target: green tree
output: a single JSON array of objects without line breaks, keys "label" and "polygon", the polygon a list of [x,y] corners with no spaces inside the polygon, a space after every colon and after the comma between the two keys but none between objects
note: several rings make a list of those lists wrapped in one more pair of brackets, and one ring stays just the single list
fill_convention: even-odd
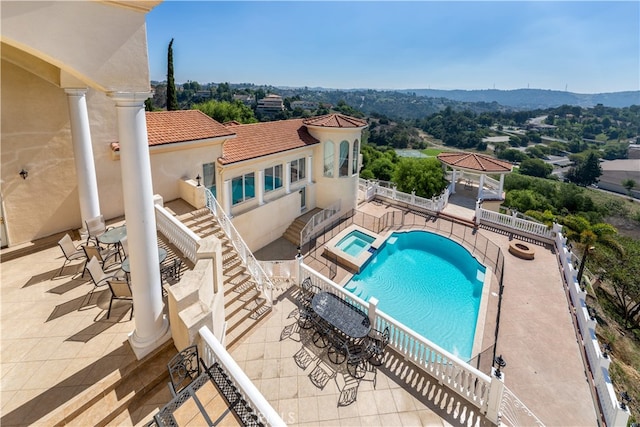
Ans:
[{"label": "green tree", "polygon": [[394,163],[387,156],[383,156],[374,160],[373,161],[370,169],[376,179],[384,181],[391,181],[396,167]]},{"label": "green tree", "polygon": [[167,111],[179,110],[179,107],[177,99],[177,95],[174,78],[173,55],[173,51],[172,46],[174,41],[173,37],[169,43],[168,50],[168,58],[167,81]]},{"label": "green tree", "polygon": [[252,109],[246,106],[239,101],[231,102],[210,100],[206,102],[193,105],[193,108],[201,111],[221,123],[232,121],[236,121],[243,124],[250,123],[255,123],[258,121],[255,117]]},{"label": "green tree", "polygon": [[420,197],[429,198],[439,195],[443,191],[447,184],[442,166],[438,160],[434,158],[401,158],[394,174],[394,180],[399,190],[406,193],[410,193],[415,190],[415,194]]},{"label": "green tree", "polygon": [[590,185],[596,183],[602,174],[602,170],[597,156],[591,151],[584,161],[582,161],[577,165],[569,169],[566,177],[572,182],[579,185]]},{"label": "green tree", "polygon": [[544,162],[543,160],[539,159],[525,159],[520,165],[519,169],[522,174],[544,178],[546,178],[553,170],[553,166]]},{"label": "green tree", "polygon": [[632,190],[637,184],[635,180],[631,179],[624,179],[621,184],[626,188],[629,196],[633,195],[632,194]]}]

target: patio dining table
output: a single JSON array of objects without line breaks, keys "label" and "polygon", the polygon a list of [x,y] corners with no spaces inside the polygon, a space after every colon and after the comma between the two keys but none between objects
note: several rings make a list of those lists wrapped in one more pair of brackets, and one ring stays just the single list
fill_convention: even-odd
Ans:
[{"label": "patio dining table", "polygon": [[[122,263],[121,268],[125,273],[130,273],[130,262],[129,257],[126,257]],[[167,256],[167,252],[164,248],[158,247],[159,264],[160,263],[161,263],[165,260]]]},{"label": "patio dining table", "polygon": [[126,226],[122,226],[116,227],[108,230],[97,238],[99,242],[104,244],[111,245],[118,245],[127,234]]},{"label": "patio dining table", "polygon": [[353,338],[363,338],[370,332],[371,328],[369,319],[366,313],[350,304],[332,293],[324,291],[320,291],[313,297],[311,305],[314,312],[331,325],[346,335]]}]

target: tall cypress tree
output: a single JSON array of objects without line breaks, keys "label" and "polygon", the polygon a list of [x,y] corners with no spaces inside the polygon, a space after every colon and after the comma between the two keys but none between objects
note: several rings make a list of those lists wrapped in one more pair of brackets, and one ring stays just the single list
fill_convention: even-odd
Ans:
[{"label": "tall cypress tree", "polygon": [[173,64],[173,54],[172,45],[174,40],[172,38],[169,44],[168,49],[168,60],[167,83],[167,90],[166,94],[167,98],[167,110],[169,111],[178,110],[179,108],[177,99],[177,95],[175,86]]}]

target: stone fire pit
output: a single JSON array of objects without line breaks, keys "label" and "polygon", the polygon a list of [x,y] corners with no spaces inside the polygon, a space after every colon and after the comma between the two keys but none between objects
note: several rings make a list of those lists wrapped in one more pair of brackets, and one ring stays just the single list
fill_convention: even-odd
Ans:
[{"label": "stone fire pit", "polygon": [[509,252],[515,256],[524,259],[529,260],[533,260],[535,255],[534,251],[530,245],[522,241],[514,240],[509,243]]}]

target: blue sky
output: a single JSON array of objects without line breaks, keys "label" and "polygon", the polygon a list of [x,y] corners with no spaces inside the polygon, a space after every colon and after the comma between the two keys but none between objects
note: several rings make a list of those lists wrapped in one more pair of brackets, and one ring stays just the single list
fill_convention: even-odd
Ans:
[{"label": "blue sky", "polygon": [[336,88],[404,89],[409,88],[456,89],[501,89],[536,88],[588,93],[640,90],[640,1],[552,1],[548,2],[424,1],[396,2],[254,1],[164,1],[147,15],[147,31],[151,80],[166,80],[168,43],[173,39],[175,81],[179,83],[187,81],[269,84],[276,86],[300,86]]}]

